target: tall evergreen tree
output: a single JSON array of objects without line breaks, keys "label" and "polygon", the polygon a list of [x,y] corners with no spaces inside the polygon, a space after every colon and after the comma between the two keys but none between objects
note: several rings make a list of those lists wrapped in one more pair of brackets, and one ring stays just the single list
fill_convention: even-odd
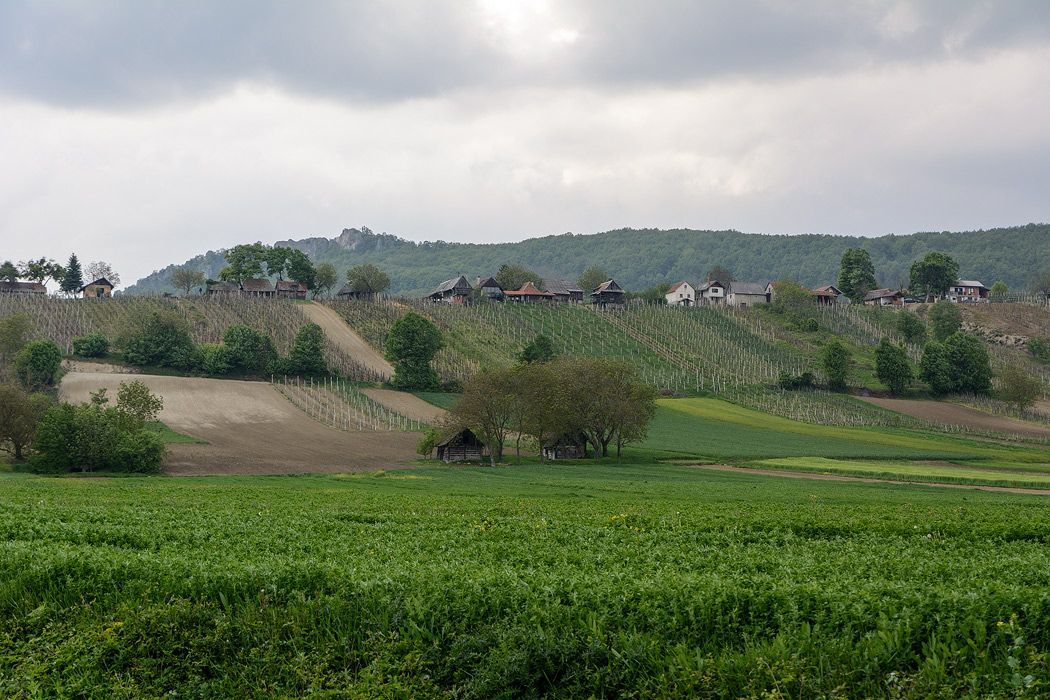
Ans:
[{"label": "tall evergreen tree", "polygon": [[82,277],[81,267],[78,259],[75,253],[70,255],[60,287],[61,291],[67,294],[73,294],[79,290],[84,285]]}]

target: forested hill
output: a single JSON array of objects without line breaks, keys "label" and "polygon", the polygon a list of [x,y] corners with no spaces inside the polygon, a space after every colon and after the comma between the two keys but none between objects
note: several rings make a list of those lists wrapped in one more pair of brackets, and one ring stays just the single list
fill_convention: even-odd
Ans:
[{"label": "forested hill", "polygon": [[[567,234],[531,239],[516,243],[478,244],[435,242],[416,243],[385,234],[376,234],[366,229],[346,229],[335,239],[315,238],[275,243],[304,250],[315,263],[332,262],[342,275],[351,266],[368,262],[381,266],[391,277],[391,294],[419,295],[430,291],[442,281],[462,274],[471,280],[495,274],[502,263],[522,264],[547,277],[574,279],[590,264],[599,265],[624,287],[637,290],[662,282],[702,281],[713,266],[722,265],[741,281],[768,281],[787,277],[810,287],[837,282],[841,254],[848,247],[863,247],[870,252],[880,284],[896,288],[906,281],[910,263],[931,251],[947,252],[959,263],[961,277],[980,280],[987,286],[1001,279],[1012,289],[1021,290],[1037,271],[1050,267],[1050,224],[1030,224],[1018,227],[966,232],[931,232],[870,238],[824,235],[771,235],[721,231],[626,229],[589,235]],[[172,291],[166,281],[175,264],[128,286],[126,294]],[[225,264],[221,251],[198,256],[186,262],[214,279]]]}]

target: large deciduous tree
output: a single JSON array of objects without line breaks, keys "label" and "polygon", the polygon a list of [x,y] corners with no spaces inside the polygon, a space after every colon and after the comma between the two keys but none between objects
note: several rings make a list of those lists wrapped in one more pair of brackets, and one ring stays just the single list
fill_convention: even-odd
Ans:
[{"label": "large deciduous tree", "polygon": [[120,276],[107,261],[91,261],[84,269],[85,276],[89,281],[93,281],[104,278],[116,287],[120,282]]},{"label": "large deciduous tree", "polygon": [[224,257],[228,264],[218,274],[220,280],[231,282],[240,285],[247,279],[263,276],[263,263],[267,261],[267,249],[259,242],[252,244],[243,244],[235,246],[225,252]]},{"label": "large deciduous tree", "polygon": [[1009,364],[1004,367],[999,376],[1000,382],[1000,388],[997,396],[1003,401],[1013,404],[1019,411],[1029,408],[1044,395],[1043,385],[1039,378],[1030,374],[1017,365]]},{"label": "large deciduous tree", "polygon": [[595,449],[595,458],[607,456],[609,444],[620,434],[636,437],[643,426],[647,425],[655,409],[655,392],[640,381],[637,368],[629,363],[601,358],[567,358],[563,363],[565,373],[564,382],[570,394],[570,400],[576,410],[580,429]]},{"label": "large deciduous tree", "polygon": [[331,291],[338,281],[338,274],[336,268],[330,263],[325,262],[317,265],[315,272],[314,290],[314,296],[329,296]]},{"label": "large deciduous tree", "polygon": [[14,358],[15,371],[25,387],[31,391],[53,385],[61,363],[62,353],[57,344],[51,339],[28,343],[17,352]]},{"label": "large deciduous tree", "polygon": [[919,368],[919,379],[928,385],[931,391],[935,394],[941,395],[951,392],[955,385],[951,363],[944,346],[939,342],[932,340],[924,345]]},{"label": "large deciduous tree", "polygon": [[20,270],[9,260],[0,264],[0,278],[8,282],[17,282],[20,276]]},{"label": "large deciduous tree", "polygon": [[52,259],[42,257],[36,260],[19,261],[19,272],[21,277],[30,281],[38,282],[44,284],[49,281],[60,283],[65,274],[65,268],[58,264]]},{"label": "large deciduous tree", "polygon": [[346,276],[347,284],[356,294],[374,297],[387,290],[390,285],[390,277],[374,264],[368,263],[355,266],[349,269]]},{"label": "large deciduous tree", "polygon": [[962,316],[958,306],[954,303],[943,299],[938,301],[929,309],[928,316],[931,333],[934,340],[942,342],[961,329]]},{"label": "large deciduous tree", "polygon": [[949,255],[939,252],[931,252],[926,254],[922,260],[914,261],[910,267],[910,289],[915,290],[921,290],[928,301],[932,296],[943,295],[958,279],[959,266]]},{"label": "large deciduous tree", "polygon": [[899,395],[905,392],[910,385],[914,375],[905,350],[902,346],[891,342],[888,338],[883,337],[874,352],[876,377],[886,385],[893,394]]},{"label": "large deciduous tree", "polygon": [[307,289],[314,289],[316,281],[316,270],[309,258],[303,251],[289,248],[286,257],[287,262],[286,269],[286,273],[289,279],[303,283],[307,286]]},{"label": "large deciduous tree", "polygon": [[[501,266],[496,276],[496,280],[502,289],[507,290],[518,290],[527,282],[531,281],[538,289],[543,290],[543,285],[542,280],[538,274],[520,265],[508,265],[506,264]],[[585,294],[589,291],[585,289]]]},{"label": "large deciduous tree", "polygon": [[24,460],[24,449],[33,442],[37,425],[47,407],[47,397],[42,394],[31,394],[16,386],[9,384],[0,383],[0,448],[11,453],[16,460]]},{"label": "large deciduous tree", "polygon": [[713,281],[717,281],[724,285],[737,281],[730,271],[726,268],[720,265],[715,265],[707,274],[707,278]]},{"label": "large deciduous tree", "polygon": [[581,274],[577,281],[577,285],[583,291],[585,296],[591,293],[599,286],[611,278],[606,271],[597,265],[591,264]]},{"label": "large deciduous tree", "polygon": [[878,287],[874,266],[868,250],[861,248],[849,248],[844,251],[841,260],[838,287],[841,292],[855,303],[861,303],[866,293]]},{"label": "large deciduous tree", "polygon": [[897,314],[895,325],[897,332],[909,343],[920,345],[925,342],[927,333],[926,325],[918,315],[905,309],[901,309]]},{"label": "large deciduous tree", "polygon": [[502,461],[504,445],[518,409],[518,398],[517,378],[513,370],[500,369],[481,372],[465,386],[461,396],[450,410],[447,429],[454,430],[469,428],[481,437],[489,449],[491,466]]},{"label": "large deciduous tree", "polygon": [[848,383],[851,366],[850,354],[846,345],[837,339],[833,339],[825,345],[821,353],[821,367],[827,379],[829,388],[834,389],[844,389]]},{"label": "large deciduous tree", "polygon": [[1033,294],[1038,294],[1050,299],[1050,271],[1041,271],[1033,276],[1029,282],[1029,292]]},{"label": "large deciduous tree", "polygon": [[944,341],[944,347],[948,357],[954,379],[954,392],[972,392],[976,394],[990,394],[992,372],[988,352],[977,337],[961,331],[953,334]]},{"label": "large deciduous tree", "polygon": [[551,339],[547,336],[539,333],[532,341],[525,345],[517,358],[519,362],[523,364],[536,363],[544,363],[553,361],[557,357],[557,352]]},{"label": "large deciduous tree", "polygon": [[445,344],[442,334],[432,322],[415,312],[409,312],[395,322],[392,326],[386,342],[386,359],[394,364],[395,372],[392,383],[396,388],[406,390],[434,390],[438,388],[439,382],[438,376],[431,364],[436,353]]},{"label": "large deciduous tree", "polygon": [[189,295],[191,289],[195,287],[201,287],[205,282],[205,276],[202,271],[189,267],[181,267],[174,270],[169,277],[169,284],[176,289],[183,291],[184,295]]}]

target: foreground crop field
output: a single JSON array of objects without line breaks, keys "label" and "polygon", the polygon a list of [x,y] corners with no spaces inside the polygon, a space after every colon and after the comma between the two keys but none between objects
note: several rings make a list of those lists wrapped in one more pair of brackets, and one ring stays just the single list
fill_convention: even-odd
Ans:
[{"label": "foreground crop field", "polygon": [[1050,516],[1045,497],[921,487],[817,482],[662,465],[606,464],[440,469],[339,476],[101,480],[60,480],[0,474],[0,695],[7,697],[683,697],[1036,697],[1050,687],[1045,655],[1050,647]]}]

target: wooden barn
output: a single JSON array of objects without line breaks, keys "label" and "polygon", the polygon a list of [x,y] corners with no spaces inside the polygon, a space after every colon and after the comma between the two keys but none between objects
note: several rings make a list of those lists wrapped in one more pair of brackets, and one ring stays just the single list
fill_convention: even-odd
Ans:
[{"label": "wooden barn", "polygon": [[232,282],[219,281],[208,286],[207,293],[210,294],[231,294],[240,293],[240,289],[238,285]]},{"label": "wooden barn", "polygon": [[463,275],[446,281],[442,283],[432,292],[424,298],[433,301],[443,301],[447,303],[464,303],[474,289]]},{"label": "wooden barn", "polygon": [[290,280],[278,280],[275,285],[276,296],[283,298],[306,300],[307,286],[305,282]]},{"label": "wooden barn", "polygon": [[276,291],[270,281],[265,278],[253,278],[245,280],[241,286],[241,291],[246,294],[260,296],[264,296],[271,297],[276,295]]},{"label": "wooden barn", "polygon": [[490,276],[483,280],[479,280],[475,286],[475,289],[479,289],[484,298],[496,301],[502,301],[504,298],[504,290],[494,278]]},{"label": "wooden barn", "polygon": [[625,291],[613,280],[609,280],[599,285],[590,295],[591,302],[602,306],[610,305],[619,306],[625,304]]},{"label": "wooden barn", "polygon": [[567,280],[553,279],[542,279],[544,289],[554,295],[553,300],[559,302],[582,302],[583,298],[583,290],[576,284]]},{"label": "wooden barn", "polygon": [[483,461],[484,457],[485,445],[471,430],[465,428],[441,439],[436,445],[437,458],[447,463],[455,461]]},{"label": "wooden barn", "polygon": [[25,282],[0,280],[0,292],[6,293],[23,294],[34,294],[47,295],[47,290],[44,284],[37,282]]},{"label": "wooden barn", "polygon": [[103,277],[85,285],[78,290],[82,293],[83,298],[108,298],[112,296],[113,284],[109,282],[106,278]]},{"label": "wooden barn", "polygon": [[547,459],[579,459],[588,457],[587,438],[581,434],[562,434],[545,444],[543,448],[543,456]]}]

